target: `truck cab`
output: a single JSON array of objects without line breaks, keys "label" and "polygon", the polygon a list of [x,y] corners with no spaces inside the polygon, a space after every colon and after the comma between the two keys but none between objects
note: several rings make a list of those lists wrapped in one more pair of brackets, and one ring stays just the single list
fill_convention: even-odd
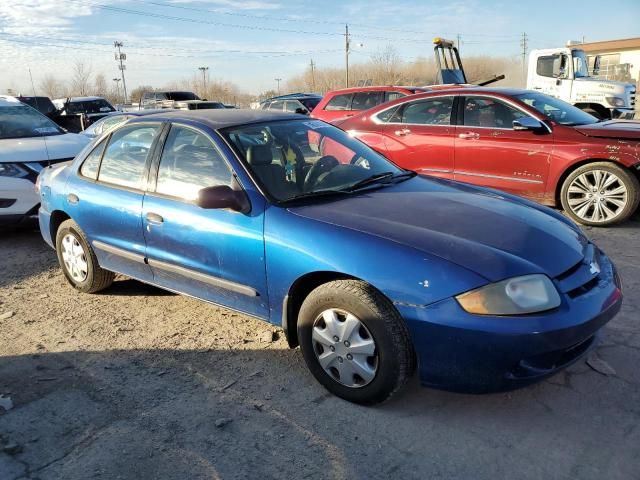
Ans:
[{"label": "truck cab", "polygon": [[[563,100],[601,119],[610,118],[634,118],[636,88],[633,84],[607,80],[602,80],[590,75],[587,58],[584,51],[570,45],[563,48],[536,50],[532,51],[529,57],[527,81],[527,89],[540,91],[546,94]],[[598,69],[598,61],[596,60],[594,70]]]}]

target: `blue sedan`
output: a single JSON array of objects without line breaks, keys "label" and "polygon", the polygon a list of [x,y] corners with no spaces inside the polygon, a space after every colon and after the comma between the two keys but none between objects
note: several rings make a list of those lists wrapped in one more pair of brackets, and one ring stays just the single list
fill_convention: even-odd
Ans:
[{"label": "blue sedan", "polygon": [[224,306],[281,326],[291,347],[299,346],[311,373],[331,392],[350,401],[367,404],[383,401],[401,388],[418,367],[421,383],[445,389],[482,392],[513,388],[541,379],[574,362],[594,344],[601,328],[621,309],[621,285],[612,262],[572,222],[550,209],[501,192],[425,176],[401,169],[348,134],[324,122],[290,114],[259,111],[205,110],[188,112],[167,112],[135,118],[99,137],[67,166],[44,169],[38,183],[41,205],[39,217],[42,236],[55,249],[65,277],[79,292],[93,293],[108,288],[117,272],[150,284]]}]

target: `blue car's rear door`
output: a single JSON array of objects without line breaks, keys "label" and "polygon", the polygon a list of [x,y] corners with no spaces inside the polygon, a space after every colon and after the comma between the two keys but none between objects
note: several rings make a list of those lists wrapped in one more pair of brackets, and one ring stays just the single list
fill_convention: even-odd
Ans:
[{"label": "blue car's rear door", "polygon": [[203,209],[192,203],[201,188],[219,185],[231,185],[233,178],[232,170],[221,151],[214,144],[207,133],[187,125],[172,124],[158,163],[157,177],[144,197],[142,218],[147,248],[147,257],[154,276],[154,283],[161,286],[233,308],[263,318],[268,318],[269,310],[265,273],[263,227],[264,207],[254,205],[250,214],[218,209]]},{"label": "blue car's rear door", "polygon": [[143,188],[145,184],[152,150],[162,128],[161,123],[141,123],[123,127],[96,146],[79,168],[78,175],[72,176],[67,185],[67,203],[69,215],[79,224],[93,246],[101,266],[105,269],[125,274],[143,280],[152,281],[151,270],[145,262],[145,242],[143,233],[142,216]]}]

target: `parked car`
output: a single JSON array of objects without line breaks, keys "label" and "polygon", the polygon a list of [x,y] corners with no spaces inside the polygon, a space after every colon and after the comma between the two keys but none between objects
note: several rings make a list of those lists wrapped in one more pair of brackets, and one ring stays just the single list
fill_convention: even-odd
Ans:
[{"label": "parked car", "polygon": [[[403,170],[336,127],[298,115],[250,110],[211,110],[194,112],[171,112],[132,119],[101,139],[69,165],[57,170],[45,169],[39,178],[41,232],[46,242],[54,248],[67,281],[81,292],[96,292],[110,286],[116,272],[281,325],[291,346],[300,345],[307,365],[318,381],[334,394],[353,402],[376,403],[397,392],[418,366],[422,383],[456,390],[487,391],[524,385],[559,371],[591,348],[598,332],[620,309],[622,298],[619,279],[609,258],[585,237],[573,222],[551,209],[511,195]],[[323,153],[323,140],[329,138],[352,152],[352,162],[344,165]]]},{"label": "parked car", "polygon": [[44,115],[51,119],[55,122],[57,117],[60,115],[57,109],[50,98],[45,96],[21,96],[16,97],[19,101],[28,105],[37,110]]},{"label": "parked car", "polygon": [[10,96],[0,96],[0,225],[16,224],[37,215],[39,198],[34,189],[34,184],[39,173],[45,166],[56,163],[71,160],[90,141],[84,137],[66,132],[47,117],[31,107]]},{"label": "parked car", "polygon": [[338,122],[340,127],[348,131],[402,167],[432,175],[499,189],[520,195],[550,206],[561,206],[572,219],[585,225],[604,226],[625,220],[636,210],[640,197],[638,170],[640,166],[640,122],[617,120],[603,122],[563,101],[534,91],[504,88],[470,88],[447,90],[406,97]]},{"label": "parked car", "polygon": [[176,102],[182,102],[194,100],[202,100],[195,93],[187,91],[157,91],[153,92],[145,92],[140,103],[140,109],[154,109],[167,108],[172,109],[176,108]]},{"label": "parked car", "polygon": [[367,86],[365,87],[357,87],[331,91],[327,93],[319,104],[315,107],[311,113],[311,117],[320,119],[330,122],[334,120],[352,116],[361,111],[372,108],[386,102],[417,93],[429,91],[426,87],[379,86]]},{"label": "parked car", "polygon": [[117,111],[106,99],[96,96],[87,96],[85,97],[71,97],[58,99],[54,99],[53,102],[61,116],[70,115],[81,115],[84,117],[83,126],[85,128],[94,122],[107,115],[111,112]]},{"label": "parked car", "polygon": [[260,102],[259,108],[263,110],[282,111],[308,115],[318,104],[322,99],[322,95],[303,93],[293,93],[295,94],[290,94],[273,97]]},{"label": "parked car", "polygon": [[154,110],[137,110],[125,112],[114,112],[94,123],[83,131],[80,133],[90,138],[98,137],[116,127],[122,124],[131,118],[169,111],[165,109],[156,109]]}]

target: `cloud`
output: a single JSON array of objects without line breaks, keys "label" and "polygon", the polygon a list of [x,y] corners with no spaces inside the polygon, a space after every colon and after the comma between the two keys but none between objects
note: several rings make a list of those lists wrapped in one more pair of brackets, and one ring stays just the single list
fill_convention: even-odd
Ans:
[{"label": "cloud", "polygon": [[33,34],[45,32],[54,33],[68,30],[77,17],[92,15],[92,9],[90,5],[73,2],[65,2],[64,9],[59,0],[24,0],[20,3],[6,2],[0,2],[0,31],[17,35]]}]

